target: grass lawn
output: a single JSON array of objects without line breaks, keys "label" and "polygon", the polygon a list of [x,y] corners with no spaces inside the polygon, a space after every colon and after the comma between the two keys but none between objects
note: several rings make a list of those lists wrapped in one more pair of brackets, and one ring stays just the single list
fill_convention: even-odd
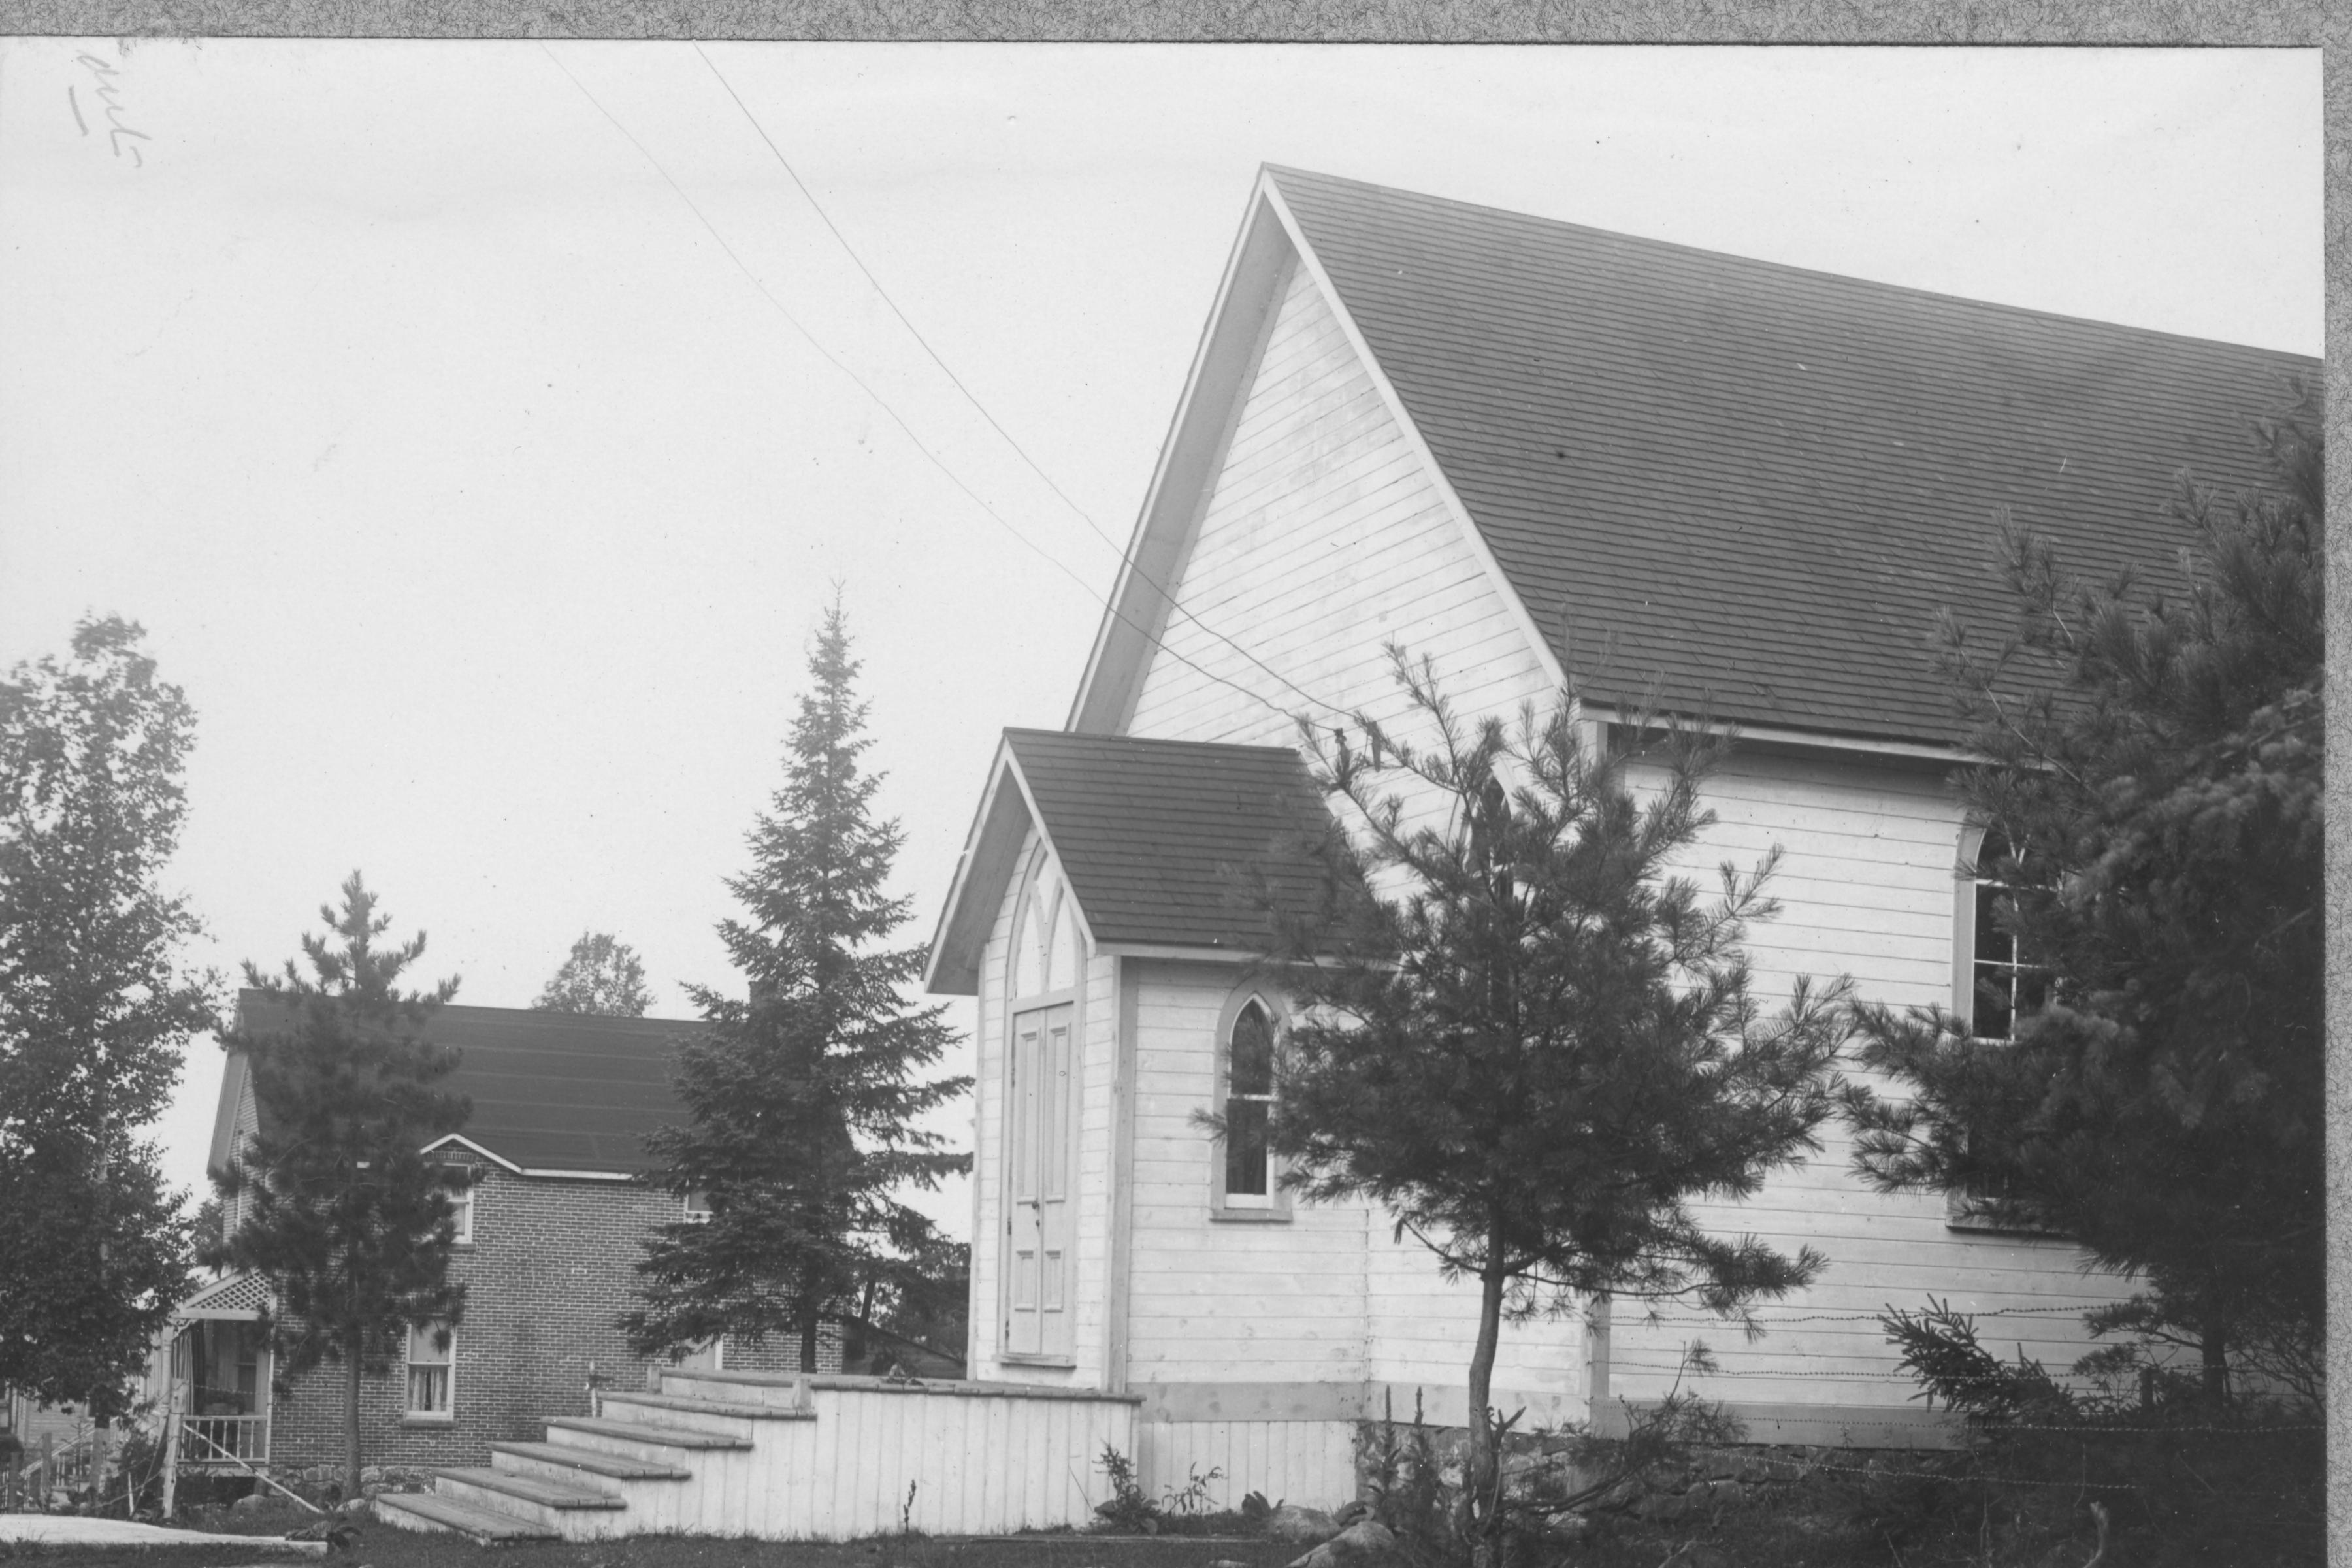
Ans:
[{"label": "grass lawn", "polygon": [[[227,1546],[143,1549],[0,1546],[5,1568],[254,1568],[316,1564],[325,1568],[1198,1568],[1226,1560],[1253,1568],[1281,1568],[1302,1552],[1298,1546],[1266,1540],[1171,1536],[1150,1539],[1064,1534],[984,1539],[887,1538],[844,1545],[689,1537],[638,1537],[612,1542],[478,1547],[457,1535],[412,1533],[371,1521],[354,1550],[318,1559]],[[2011,1512],[2004,1503],[1927,1509],[1901,1506],[1902,1497],[1810,1482],[1776,1491],[1769,1500],[1678,1524],[1606,1519],[1584,1540],[1514,1553],[1511,1568],[1656,1568],[1676,1549],[1696,1541],[1721,1554],[1697,1560],[1722,1568],[2084,1568],[2098,1547],[2092,1521],[2077,1500],[2043,1493],[2033,1514]],[[2119,1506],[2101,1568],[2315,1568],[2325,1561],[2324,1534],[2316,1519],[2244,1513],[2231,1521],[2177,1518],[2160,1524],[2141,1510]],[[282,1533],[299,1520],[205,1520],[205,1530],[260,1536]]]},{"label": "grass lawn", "polygon": [[[738,1539],[650,1536],[596,1542],[535,1542],[485,1549],[456,1535],[415,1533],[371,1521],[354,1550],[320,1558],[225,1546],[130,1548],[0,1546],[0,1560],[13,1568],[247,1568],[262,1563],[291,1568],[1202,1568],[1222,1558],[1256,1568],[1281,1568],[1304,1549],[1259,1540],[1162,1538],[1154,1541],[1053,1534],[979,1540],[904,1538],[845,1544],[791,1543]],[[276,1535],[290,1526],[277,1521],[274,1528],[212,1523],[208,1531]]]}]

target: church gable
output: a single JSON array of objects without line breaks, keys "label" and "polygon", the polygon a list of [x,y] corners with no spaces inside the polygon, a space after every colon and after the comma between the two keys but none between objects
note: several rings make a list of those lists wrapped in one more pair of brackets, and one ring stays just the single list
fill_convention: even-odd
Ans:
[{"label": "church gable", "polygon": [[1171,583],[1175,600],[1147,658],[1126,732],[1162,738],[1265,744],[1294,742],[1297,716],[1328,721],[1342,710],[1392,711],[1397,696],[1385,648],[1391,642],[1435,658],[1450,694],[1472,709],[1507,710],[1550,688],[1537,654],[1492,571],[1475,550],[1442,487],[1308,265],[1292,260],[1224,451]]}]

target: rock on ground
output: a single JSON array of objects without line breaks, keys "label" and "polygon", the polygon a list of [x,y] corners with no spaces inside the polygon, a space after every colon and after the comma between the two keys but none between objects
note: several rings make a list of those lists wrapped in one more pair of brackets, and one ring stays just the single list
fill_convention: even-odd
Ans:
[{"label": "rock on ground", "polygon": [[1394,1534],[1375,1521],[1363,1518],[1288,1564],[1288,1568],[1370,1568],[1400,1561]]},{"label": "rock on ground", "polygon": [[1265,1532],[1273,1540],[1299,1544],[1313,1544],[1328,1542],[1339,1533],[1341,1527],[1332,1515],[1322,1510],[1296,1505],[1285,1504],[1271,1510],[1266,1519]]}]

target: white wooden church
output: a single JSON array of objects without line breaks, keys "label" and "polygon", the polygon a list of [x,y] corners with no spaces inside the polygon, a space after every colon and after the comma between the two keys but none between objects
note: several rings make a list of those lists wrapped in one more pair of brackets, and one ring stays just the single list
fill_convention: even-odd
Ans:
[{"label": "white wooden church", "polygon": [[[1973,1009],[1979,1033],[2004,1033],[2005,1012],[1977,1004],[2012,978],[2000,935],[1978,919],[1974,836],[1947,783],[1958,735],[1928,639],[1941,606],[1996,637],[2008,620],[1991,545],[1997,509],[2053,537],[2079,573],[2171,561],[2184,538],[2163,509],[2181,468],[2225,487],[2260,478],[2249,419],[2277,408],[2312,360],[1813,273],[1301,172],[1267,167],[1259,180],[1065,731],[1005,732],[930,956],[929,988],[979,999],[971,1376],[1128,1399],[1148,1489],[1220,1468],[1218,1493],[1329,1503],[1353,1495],[1354,1422],[1389,1410],[1460,1424],[1475,1302],[1376,1211],[1293,1205],[1262,1149],[1202,1130],[1203,1110],[1251,1124],[1286,1001],[1246,981],[1246,922],[1227,899],[1226,868],[1263,862],[1280,830],[1324,810],[1297,752],[1295,714],[1403,714],[1383,646],[1426,654],[1465,715],[1548,705],[1572,668],[1737,724],[1746,740],[1709,792],[1718,820],[1699,864],[1784,849],[1780,915],[1750,940],[1762,1000],[1799,975],[1852,974],[1867,1000]],[[1978,1313],[1988,1343],[2071,1363],[2083,1308],[2124,1288],[2083,1271],[2065,1240],[1989,1233],[1940,1197],[1881,1197],[1853,1177],[1833,1127],[1827,1150],[1743,1205],[1707,1210],[1724,1227],[1830,1258],[1812,1289],[1759,1310],[1769,1332],[1754,1342],[1689,1308],[1555,1318],[1506,1330],[1495,1403],[1534,1425],[1612,1417],[1671,1384],[1687,1342],[1704,1340],[1721,1371],[1685,1384],[1742,1413],[1755,1439],[1887,1447],[1939,1440],[1870,1315],[1935,1298]]]},{"label": "white wooden church", "polygon": [[[1745,740],[1714,782],[1702,866],[1784,849],[1780,918],[1750,937],[1760,1000],[1801,975],[1852,975],[1869,1000],[1969,1009],[1979,1035],[2002,1035],[2015,969],[1969,877],[1979,847],[1948,783],[1957,739],[1927,634],[1944,605],[1990,631],[2006,618],[1991,549],[1996,508],[2053,537],[2080,573],[2172,559],[2182,528],[2162,510],[2183,466],[2223,487],[2261,477],[2248,420],[2278,406],[2309,359],[1895,289],[1273,167],[1260,177],[1066,728],[1005,732],[930,952],[929,987],[979,1002],[970,1381],[947,1384],[681,1366],[546,1421],[545,1441],[495,1442],[490,1468],[447,1471],[384,1517],[489,1540],[670,1531],[804,1538],[1084,1525],[1108,1494],[1104,1447],[1129,1455],[1151,1494],[1214,1470],[1213,1504],[1247,1493],[1328,1506],[1354,1496],[1357,1422],[1390,1412],[1461,1425],[1475,1303],[1379,1212],[1292,1203],[1259,1140],[1212,1138],[1196,1113],[1262,1127],[1287,999],[1251,982],[1228,869],[1268,863],[1280,833],[1326,809],[1296,750],[1295,712],[1402,714],[1384,647],[1428,655],[1464,714],[1548,705],[1571,668],[1737,724]],[[2125,1288],[2084,1273],[2063,1238],[1994,1234],[1937,1197],[1879,1197],[1853,1179],[1834,1142],[1712,1223],[1830,1259],[1811,1289],[1763,1309],[1756,1342],[1690,1310],[1570,1312],[1507,1330],[1494,1398],[1530,1427],[1588,1419],[1603,1430],[1670,1386],[1686,1343],[1706,1340],[1720,1368],[1687,1384],[1744,1415],[1753,1439],[1891,1447],[1939,1441],[1871,1320],[1932,1297],[1978,1314],[1988,1343],[2070,1363],[2084,1308]]]}]

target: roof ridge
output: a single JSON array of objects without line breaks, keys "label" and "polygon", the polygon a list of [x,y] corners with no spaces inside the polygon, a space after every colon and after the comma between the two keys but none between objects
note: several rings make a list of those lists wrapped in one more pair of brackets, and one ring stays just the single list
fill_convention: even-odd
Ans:
[{"label": "roof ridge", "polygon": [[1003,731],[1006,737],[1032,736],[1051,741],[1118,743],[1147,747],[1169,747],[1195,752],[1225,752],[1275,754],[1304,759],[1297,747],[1291,745],[1191,741],[1177,738],[1009,726]]},{"label": "roof ridge", "polygon": [[1972,310],[2000,312],[2036,321],[2293,359],[2316,369],[2324,357],[2228,339],[2209,337],[1927,289],[1613,229],[1268,162],[1261,166],[1267,174],[1376,193],[1436,207],[1479,214],[1516,224],[1560,231],[1678,254],[1706,262],[1728,263],[1769,272],[1866,289],[1899,298],[1958,305]]}]

